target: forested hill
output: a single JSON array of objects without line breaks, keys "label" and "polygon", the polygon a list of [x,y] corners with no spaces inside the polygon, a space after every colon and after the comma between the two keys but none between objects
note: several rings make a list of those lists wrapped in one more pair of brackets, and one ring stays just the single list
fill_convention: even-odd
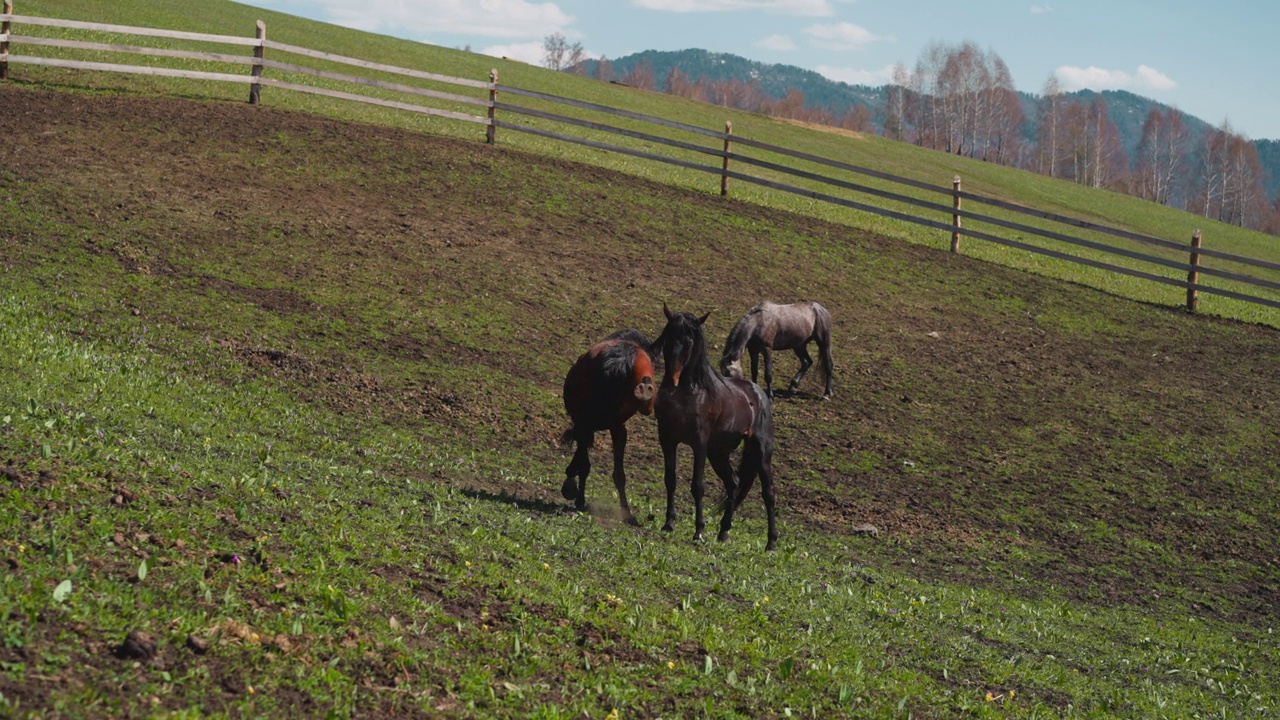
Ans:
[{"label": "forested hill", "polygon": [[[763,63],[735,55],[698,49],[676,51],[645,51],[606,61],[587,60],[582,69],[587,75],[618,81],[647,75],[653,82],[652,89],[668,91],[667,80],[674,68],[692,83],[700,79],[712,82],[735,81],[741,83],[758,82],[759,89],[772,100],[782,100],[791,89],[802,92],[807,109],[825,108],[837,119],[857,104],[869,107],[872,124],[877,132],[883,132],[887,94],[885,86],[873,87],[830,80],[816,72],[789,65]],[[1143,124],[1151,108],[1168,108],[1163,103],[1126,91],[1102,91],[1101,95],[1106,100],[1110,116],[1118,131],[1122,146],[1131,158],[1134,154],[1141,138]],[[1265,192],[1272,199],[1280,193],[1280,140],[1254,140],[1263,168]],[[1020,90],[1021,105],[1026,116],[1025,132],[1029,139],[1034,134],[1035,106],[1040,96]],[[1198,138],[1219,121],[1202,119],[1182,113],[1183,120],[1193,137]],[[1064,94],[1067,99],[1091,103],[1098,92],[1085,90]]]},{"label": "forested hill", "polygon": [[[873,109],[875,122],[880,125],[885,101],[885,88],[850,84],[831,80],[813,71],[789,65],[763,63],[728,53],[717,53],[699,49],[687,49],[678,51],[661,51],[647,50],[610,61],[613,76],[605,79],[620,80],[647,65],[658,90],[667,90],[666,81],[672,70],[677,69],[691,80],[704,79],[709,82],[734,81],[745,83],[756,80],[764,93],[772,99],[781,99],[792,89],[802,92],[808,108],[825,107],[838,116],[857,102]],[[586,61],[586,74],[600,78],[599,60]]]}]

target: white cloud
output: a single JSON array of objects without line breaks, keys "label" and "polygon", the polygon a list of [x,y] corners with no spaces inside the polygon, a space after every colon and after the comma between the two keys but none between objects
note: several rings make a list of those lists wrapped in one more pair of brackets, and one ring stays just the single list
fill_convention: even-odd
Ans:
[{"label": "white cloud", "polygon": [[1032,4],[1030,11],[1033,15],[1039,15],[1052,13],[1053,11],[1052,7],[1045,5],[1036,5]]},{"label": "white cloud", "polygon": [[1155,69],[1145,65],[1139,65],[1136,75],[1136,82],[1139,87],[1143,87],[1155,90],[1172,90],[1177,88],[1177,83],[1169,77]]},{"label": "white cloud", "polygon": [[507,58],[520,61],[534,65],[541,65],[543,58],[543,42],[527,42],[510,44],[488,46],[480,50],[481,54],[493,57]]},{"label": "white cloud", "polygon": [[314,0],[324,7],[323,15],[336,24],[357,29],[403,37],[427,38],[443,34],[455,34],[485,37],[514,38],[544,37],[554,32],[563,32],[576,20],[553,2],[533,2],[529,0],[402,0],[363,0],[353,3],[348,0]]},{"label": "white cloud", "polygon": [[1055,74],[1065,91],[1073,91],[1087,88],[1095,91],[1110,90],[1144,90],[1165,91],[1175,89],[1178,84],[1166,75],[1146,65],[1140,65],[1135,74],[1120,70],[1110,70],[1091,66],[1087,68],[1064,66],[1057,68]]},{"label": "white cloud", "polygon": [[792,38],[788,35],[775,34],[764,38],[755,43],[756,46],[764,49],[776,51],[791,51],[796,49],[796,45]]},{"label": "white cloud", "polygon": [[892,83],[894,68],[891,64],[877,70],[866,70],[851,68],[828,66],[817,66],[814,71],[831,80],[856,85],[878,86]]},{"label": "white cloud", "polygon": [[816,24],[804,29],[804,33],[811,38],[815,46],[826,49],[842,51],[859,49],[871,43],[886,39],[872,33],[868,30],[855,24],[846,22],[831,24]]},{"label": "white cloud", "polygon": [[674,12],[713,12],[747,10],[764,10],[788,15],[811,16],[828,16],[836,14],[830,0],[632,0],[632,4],[645,9]]}]

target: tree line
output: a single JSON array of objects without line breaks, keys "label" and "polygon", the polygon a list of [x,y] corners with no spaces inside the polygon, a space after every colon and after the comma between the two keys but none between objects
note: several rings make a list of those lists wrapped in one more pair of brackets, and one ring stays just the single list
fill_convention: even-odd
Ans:
[{"label": "tree line", "polygon": [[757,80],[691,78],[675,67],[660,82],[647,62],[634,63],[620,76],[606,57],[587,64],[580,44],[570,45],[557,33],[544,42],[544,65],[648,90],[660,91],[710,104],[865,133],[877,132],[888,138],[1136,196],[1235,225],[1280,235],[1280,197],[1269,202],[1263,189],[1263,168],[1255,145],[1226,122],[1203,133],[1192,133],[1178,110],[1154,105],[1145,119],[1138,144],[1132,156],[1125,150],[1103,95],[1086,101],[1069,98],[1052,75],[1046,82],[1030,116],[1026,113],[1008,67],[993,50],[982,51],[974,42],[929,44],[911,68],[899,63],[885,92],[884,123],[877,129],[872,108],[858,102],[842,110],[807,105],[804,93],[791,87],[780,99],[766,94]]}]

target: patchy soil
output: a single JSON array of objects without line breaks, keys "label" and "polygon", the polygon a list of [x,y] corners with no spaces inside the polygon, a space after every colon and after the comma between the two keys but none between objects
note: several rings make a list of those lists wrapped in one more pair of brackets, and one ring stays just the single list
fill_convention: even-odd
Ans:
[{"label": "patchy soil", "polygon": [[[780,507],[785,526],[802,524],[842,535],[867,522],[880,531],[865,553],[939,578],[1046,588],[1091,601],[1151,603],[1173,590],[1194,610],[1254,623],[1273,618],[1280,602],[1274,462],[1280,424],[1280,332],[1152,307],[803,217],[664,186],[587,166],[485,146],[249,106],[43,92],[0,86],[0,194],[37,182],[41,196],[23,194],[14,210],[37,206],[58,229],[46,238],[0,231],[0,251],[9,267],[49,283],[61,282],[48,265],[74,251],[113,261],[141,290],[117,297],[121,317],[85,318],[86,332],[146,323],[156,343],[210,342],[253,373],[280,377],[306,399],[383,422],[461,437],[527,457],[530,468],[552,468],[546,483],[531,492],[476,478],[476,491],[544,507],[559,507],[557,474],[568,458],[552,443],[565,425],[557,403],[564,370],[593,341],[625,324],[656,333],[664,300],[678,310],[714,311],[708,329],[715,347],[738,316],[760,300],[820,299],[836,319],[836,395],[823,403],[816,368],[796,396],[778,399]],[[629,461],[633,502],[661,503],[661,462],[649,418],[633,421]],[[600,436],[588,496],[603,516],[611,510],[607,436]],[[780,353],[775,386],[785,386],[796,361]],[[687,490],[682,488],[680,533],[688,528]]]}]

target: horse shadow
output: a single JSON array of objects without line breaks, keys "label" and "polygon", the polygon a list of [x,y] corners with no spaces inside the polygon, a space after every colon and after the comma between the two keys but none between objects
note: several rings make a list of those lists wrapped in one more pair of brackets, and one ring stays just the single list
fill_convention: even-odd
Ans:
[{"label": "horse shadow", "polygon": [[614,509],[608,506],[594,506],[589,503],[583,508],[567,507],[562,503],[519,496],[507,491],[496,492],[474,488],[460,490],[464,496],[474,500],[514,507],[522,511],[548,516],[569,514],[586,513],[602,525],[613,527],[627,526],[641,528],[640,523],[633,516],[629,518],[622,513],[620,509]]}]

